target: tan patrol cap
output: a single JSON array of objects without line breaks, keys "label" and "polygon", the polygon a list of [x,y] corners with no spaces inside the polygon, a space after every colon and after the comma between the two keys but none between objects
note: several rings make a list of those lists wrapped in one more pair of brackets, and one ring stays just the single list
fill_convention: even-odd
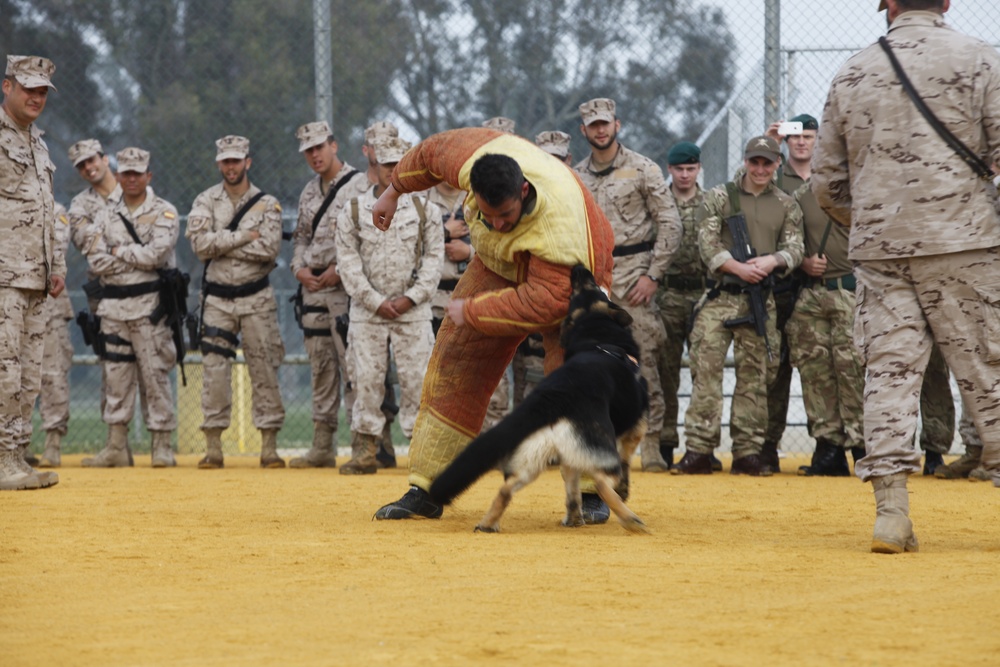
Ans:
[{"label": "tan patrol cap", "polygon": [[36,88],[46,86],[57,90],[50,80],[56,68],[52,61],[44,57],[32,56],[8,55],[5,76],[11,76],[25,88]]},{"label": "tan patrol cap", "polygon": [[482,127],[497,130],[506,133],[512,134],[515,132],[516,122],[510,118],[499,116],[488,119],[482,123]]},{"label": "tan patrol cap", "polygon": [[596,98],[580,105],[579,110],[584,125],[589,125],[594,122],[601,121],[614,122],[616,107],[614,100],[607,98]]},{"label": "tan patrol cap", "polygon": [[781,157],[780,149],[776,141],[770,137],[762,135],[752,138],[747,144],[745,150],[745,158],[762,157],[772,161],[780,161]]},{"label": "tan patrol cap", "polygon": [[318,121],[305,124],[299,127],[295,135],[299,142],[298,152],[302,152],[310,148],[326,142],[333,134],[332,130],[326,121]]},{"label": "tan patrol cap", "polygon": [[535,139],[536,145],[544,151],[562,159],[566,157],[569,153],[569,148],[571,139],[570,135],[560,131],[546,131],[537,135]]},{"label": "tan patrol cap", "polygon": [[399,134],[398,129],[393,123],[386,121],[377,121],[365,129],[365,143],[371,145],[377,140],[381,138],[394,137],[398,137]]},{"label": "tan patrol cap", "polygon": [[78,166],[82,162],[94,156],[105,153],[99,141],[95,139],[84,139],[72,145],[68,151],[68,156],[74,167]]},{"label": "tan patrol cap", "polygon": [[393,164],[399,162],[412,145],[411,143],[398,137],[383,137],[376,140],[373,146],[375,153],[376,160],[378,164]]},{"label": "tan patrol cap", "polygon": [[247,138],[235,135],[228,135],[215,141],[217,148],[217,154],[215,160],[217,162],[227,159],[245,159],[249,154],[250,143]]},{"label": "tan patrol cap", "polygon": [[147,173],[150,159],[150,153],[142,149],[134,147],[128,147],[116,153],[117,165],[117,170],[119,173],[128,172]]}]

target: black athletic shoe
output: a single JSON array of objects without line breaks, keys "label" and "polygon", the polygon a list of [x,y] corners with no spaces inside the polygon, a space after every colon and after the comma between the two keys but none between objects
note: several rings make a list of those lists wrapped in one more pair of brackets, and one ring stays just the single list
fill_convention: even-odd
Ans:
[{"label": "black athletic shoe", "polygon": [[607,505],[597,494],[589,493],[582,493],[582,514],[585,524],[603,524],[607,522],[610,516],[610,511]]},{"label": "black athletic shoe", "polygon": [[416,486],[411,486],[405,495],[397,501],[386,505],[378,509],[373,518],[379,520],[394,520],[416,518],[423,518],[436,519],[442,517],[443,507],[432,501],[428,493]]},{"label": "black athletic shoe", "polygon": [[944,465],[943,456],[941,453],[932,451],[925,451],[925,454],[923,470],[923,476],[933,476],[938,466]]}]

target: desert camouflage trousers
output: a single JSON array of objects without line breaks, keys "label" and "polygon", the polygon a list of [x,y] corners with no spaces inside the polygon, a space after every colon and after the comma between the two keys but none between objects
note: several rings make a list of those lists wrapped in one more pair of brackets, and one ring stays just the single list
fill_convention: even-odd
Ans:
[{"label": "desert camouflage trousers", "polygon": [[426,369],[433,345],[433,332],[430,320],[406,322],[388,320],[380,322],[357,322],[352,320],[348,333],[348,353],[355,398],[351,426],[352,431],[362,434],[380,436],[386,421],[382,406],[386,396],[385,380],[388,369],[390,348],[395,361],[397,378],[400,386],[399,423],[404,435],[411,437],[419,404]]},{"label": "desert camouflage trousers", "polygon": [[70,413],[69,374],[72,366],[73,348],[70,337],[69,323],[59,318],[50,321],[45,331],[43,347],[43,361],[39,405],[42,431],[54,431],[62,435],[66,435]]},{"label": "desert camouflage trousers", "polygon": [[0,450],[13,450],[30,443],[32,432],[32,411],[40,389],[44,334],[47,322],[44,305],[46,296],[42,291],[28,290],[0,286]]},{"label": "desert camouflage trousers", "polygon": [[1000,357],[1000,247],[942,255],[861,262],[855,268],[858,286],[854,339],[868,370],[864,398],[864,429],[867,454],[856,466],[856,473],[863,481],[897,473],[914,473],[920,471],[920,453],[913,445],[919,407],[920,389],[933,344],[937,343],[960,388],[967,415],[972,419],[984,444],[982,463],[996,479],[1000,478]]},{"label": "desert camouflage trousers", "polygon": [[678,393],[680,389],[680,381],[684,346],[687,341],[695,306],[704,293],[704,289],[700,288],[692,290],[661,288],[657,295],[660,318],[665,330],[665,340],[659,351],[658,358],[658,371],[663,394],[664,408],[663,424],[659,434],[660,443],[675,448],[679,445],[678,417],[679,413]]},{"label": "desert camouflage trousers", "polygon": [[335,318],[348,312],[349,298],[344,290],[326,291],[313,293],[303,290],[303,302],[305,306],[327,307],[328,312],[304,313],[302,317],[303,328],[330,331],[330,335],[313,335],[304,337],[304,345],[310,362],[312,397],[312,421],[328,424],[333,431],[337,430],[341,397],[341,384],[345,386],[344,401],[349,423],[351,419],[354,400],[354,390],[347,373],[346,348],[341,337],[335,330]]},{"label": "desert camouflage trousers", "polygon": [[169,329],[162,323],[154,325],[147,317],[126,321],[103,317],[101,321],[101,333],[106,336],[116,336],[130,343],[129,345],[106,343],[107,352],[122,355],[134,355],[136,361],[123,361],[105,360],[106,396],[102,417],[106,424],[130,424],[135,411],[137,384],[145,399],[143,415],[146,426],[150,431],[174,431],[177,426],[175,403],[169,375],[176,362],[176,352]]},{"label": "desert camouflage trousers", "polygon": [[824,284],[811,287],[804,287],[799,294],[793,313],[786,325],[791,361],[799,371],[810,436],[846,448],[863,447],[863,404],[864,370],[853,343],[853,332],[855,299],[854,292],[844,289],[828,290]]},{"label": "desert camouflage trousers", "polygon": [[[767,387],[777,370],[778,353],[769,361],[764,338],[757,335],[751,324],[728,328],[724,321],[747,316],[749,309],[748,299],[745,295],[722,292],[717,298],[707,301],[696,316],[690,340],[690,356],[692,380],[692,393],[685,419],[685,444],[687,449],[697,453],[710,453],[719,445],[723,410],[723,377],[727,350],[733,345],[736,379],[730,415],[730,432],[734,459],[760,452],[768,425],[768,398]],[[775,304],[770,294],[767,299],[768,318],[765,324],[768,342],[777,349],[778,335],[775,324]]]},{"label": "desert camouflage trousers", "polygon": [[[262,430],[279,430],[283,425],[285,413],[280,392],[277,372],[284,358],[284,346],[281,338],[275,310],[263,310],[247,315],[233,314],[213,305],[213,298],[206,299],[203,317],[205,325],[219,328],[241,336],[242,347],[251,382],[252,420],[255,427]],[[204,418],[201,429],[226,429],[230,426],[232,405],[232,359],[217,353],[208,353],[203,355],[203,372],[202,407]],[[223,348],[231,348],[230,344],[218,337],[207,337],[203,340]]]}]

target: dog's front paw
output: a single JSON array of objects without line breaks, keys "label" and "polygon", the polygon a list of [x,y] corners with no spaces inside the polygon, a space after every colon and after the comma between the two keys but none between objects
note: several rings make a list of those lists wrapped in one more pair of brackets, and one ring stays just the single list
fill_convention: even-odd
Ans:
[{"label": "dog's front paw", "polygon": [[637,517],[625,520],[621,520],[621,524],[628,532],[638,534],[651,534],[650,530],[642,520]]},{"label": "dog's front paw", "polygon": [[478,525],[474,528],[474,532],[493,533],[499,533],[500,531],[499,525],[494,524],[494,525],[485,526],[483,525]]},{"label": "dog's front paw", "polygon": [[580,527],[586,525],[581,514],[573,518],[565,517],[560,524],[564,527],[573,528]]}]

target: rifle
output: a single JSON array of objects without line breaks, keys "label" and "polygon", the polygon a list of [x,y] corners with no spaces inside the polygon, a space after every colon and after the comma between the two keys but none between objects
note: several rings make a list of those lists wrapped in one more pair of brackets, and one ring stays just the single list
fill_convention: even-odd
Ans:
[{"label": "rifle", "polygon": [[85,344],[91,347],[98,358],[104,358],[105,354],[105,350],[104,339],[100,331],[100,316],[93,315],[87,310],[80,310],[75,319],[81,330]]},{"label": "rifle", "polygon": [[[773,361],[773,356],[765,325],[768,315],[766,305],[767,292],[773,283],[773,278],[769,276],[757,284],[752,284],[739,280],[742,293],[748,296],[750,309],[746,316],[727,320],[723,323],[725,327],[730,328],[747,324],[752,325],[757,335],[763,337],[769,361]],[[758,255],[751,245],[745,214],[740,210],[738,193],[735,192],[735,185],[730,189],[731,184],[726,184],[729,189],[731,208],[735,213],[725,219],[734,241],[731,253],[737,261],[744,263]]]},{"label": "rifle", "polygon": [[150,317],[151,321],[157,325],[161,319],[165,319],[165,323],[170,329],[177,356],[177,361],[180,367],[183,386],[186,386],[186,376],[184,362],[186,351],[184,341],[184,325],[188,318],[187,301],[190,276],[173,267],[172,269],[158,269],[160,283],[159,290],[159,304]]}]

